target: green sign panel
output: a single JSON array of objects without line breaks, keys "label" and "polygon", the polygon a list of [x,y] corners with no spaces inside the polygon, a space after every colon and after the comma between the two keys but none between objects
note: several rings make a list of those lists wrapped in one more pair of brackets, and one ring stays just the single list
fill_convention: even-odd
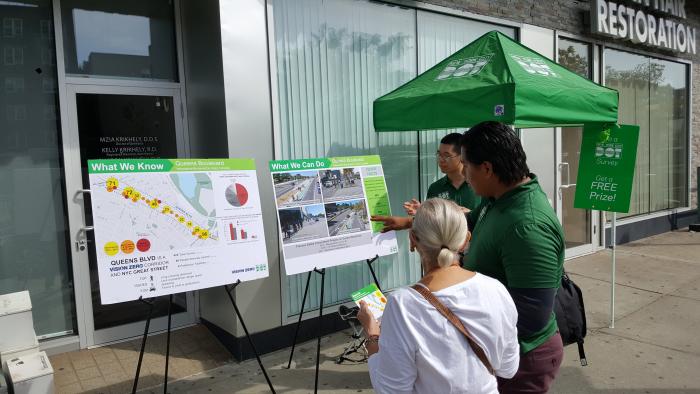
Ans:
[{"label": "green sign panel", "polygon": [[630,198],[634,174],[639,133],[639,126],[633,125],[607,126],[598,124],[584,126],[574,204],[574,208],[589,209],[625,213],[629,212]]}]

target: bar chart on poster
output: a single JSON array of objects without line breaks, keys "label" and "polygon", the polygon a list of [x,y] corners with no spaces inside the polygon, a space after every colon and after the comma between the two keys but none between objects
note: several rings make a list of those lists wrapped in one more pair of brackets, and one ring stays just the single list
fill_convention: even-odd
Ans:
[{"label": "bar chart on poster", "polygon": [[189,291],[268,276],[268,270],[261,208],[253,159],[126,159],[122,160],[97,160],[88,162],[95,233],[101,302],[108,304]]},{"label": "bar chart on poster", "polygon": [[370,221],[371,215],[390,215],[389,199],[380,158],[377,155],[270,161],[270,167],[275,195],[281,242],[285,260],[286,273],[290,275],[371,258],[396,253],[398,249],[395,232],[380,233],[381,226],[375,226]]}]

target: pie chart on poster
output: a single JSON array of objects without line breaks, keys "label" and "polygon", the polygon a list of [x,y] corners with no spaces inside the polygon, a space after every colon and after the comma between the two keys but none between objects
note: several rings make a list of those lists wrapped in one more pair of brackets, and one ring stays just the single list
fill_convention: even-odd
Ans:
[{"label": "pie chart on poster", "polygon": [[242,207],[247,203],[248,199],[248,192],[246,188],[242,184],[238,183],[233,183],[226,188],[225,195],[226,199],[228,203],[235,207]]}]

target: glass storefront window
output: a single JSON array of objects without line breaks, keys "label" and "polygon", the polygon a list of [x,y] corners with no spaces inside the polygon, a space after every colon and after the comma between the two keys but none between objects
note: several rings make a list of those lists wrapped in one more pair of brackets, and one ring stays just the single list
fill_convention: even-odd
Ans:
[{"label": "glass storefront window", "polygon": [[688,80],[687,65],[607,48],[604,53],[606,86],[616,89],[620,92],[619,115],[620,123],[640,124],[640,135],[630,211],[627,216],[650,213],[661,210],[688,206],[688,120],[687,116],[688,92]]},{"label": "glass storefront window", "polygon": [[[282,155],[277,159],[350,155],[381,154],[390,194],[392,213],[405,215],[402,204],[411,198],[423,198],[428,184],[440,177],[435,156],[439,140],[447,131],[375,133],[372,124],[372,101],[399,86],[489,30],[499,30],[512,37],[516,34],[514,29],[459,18],[427,13],[397,6],[368,1],[310,0],[292,2],[280,0],[273,2],[275,63],[272,67],[277,83],[279,129],[277,143]],[[374,263],[383,288],[390,289],[410,283],[420,277],[420,265],[415,255],[408,252],[406,232],[398,232],[400,253]],[[327,270],[325,296],[328,304],[344,302],[351,292],[371,282],[371,277],[364,261]],[[287,312],[289,316],[299,313],[306,275],[287,276]],[[318,283],[311,282],[306,310],[318,307]]]},{"label": "glass storefront window", "polygon": [[112,1],[102,0],[62,0],[61,9],[66,73],[69,75],[82,76],[178,81],[177,56],[175,41],[174,9],[172,0],[151,0],[147,1],[129,0]]},{"label": "glass storefront window", "polygon": [[45,337],[75,332],[76,317],[65,206],[65,192],[58,125],[57,93],[55,89],[56,73],[53,34],[44,34],[43,26],[49,26],[52,19],[50,0],[40,0],[30,2],[0,2],[3,29],[0,51],[4,54],[0,68],[0,294],[25,290],[29,290],[32,302],[35,329],[38,336]]},{"label": "glass storefront window", "polygon": [[[560,188],[562,220],[566,247],[570,248],[589,244],[592,242],[591,225],[591,211],[582,209],[574,208],[575,187]],[[560,38],[558,42],[558,63],[581,76],[588,79],[592,79],[591,54],[591,44]],[[566,170],[567,177],[565,180],[562,173],[561,183],[576,184],[580,161],[580,149],[583,131],[583,127],[561,127],[561,168]]]},{"label": "glass storefront window", "polygon": [[[273,66],[278,89],[280,135],[279,144],[282,154],[278,159],[375,154],[381,154],[390,195],[392,212],[401,213],[402,202],[418,194],[416,133],[375,133],[372,126],[372,100],[416,76],[415,11],[368,2],[327,1],[313,0],[289,2],[273,1],[276,62]],[[370,283],[371,278],[365,262],[327,269],[325,299],[328,304],[344,302],[351,292]],[[382,288],[393,288],[415,280],[420,272],[420,265],[408,254],[406,234],[399,234],[400,255],[383,258],[374,265],[382,279]],[[307,274],[287,276],[287,311],[290,316],[299,313]],[[318,307],[319,280],[311,283],[306,311]]]}]

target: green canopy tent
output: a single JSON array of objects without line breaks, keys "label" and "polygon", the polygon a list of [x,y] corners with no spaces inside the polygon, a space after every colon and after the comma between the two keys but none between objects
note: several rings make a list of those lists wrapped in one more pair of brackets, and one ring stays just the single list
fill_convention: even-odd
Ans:
[{"label": "green canopy tent", "polygon": [[520,128],[548,127],[597,123],[617,123],[618,92],[592,82],[574,73],[497,31],[492,31],[482,36],[409,82],[373,102],[375,131],[404,131],[464,127],[470,127],[482,121],[495,120]]},{"label": "green canopy tent", "polygon": [[[519,128],[533,128],[597,124],[618,124],[618,92],[589,81],[497,31],[490,31],[412,80],[374,101],[373,106],[374,127],[377,132],[456,128],[469,128],[483,121],[494,120]],[[615,236],[616,216],[613,211],[612,230],[613,246],[611,278],[610,327],[614,327],[615,281]]]}]

